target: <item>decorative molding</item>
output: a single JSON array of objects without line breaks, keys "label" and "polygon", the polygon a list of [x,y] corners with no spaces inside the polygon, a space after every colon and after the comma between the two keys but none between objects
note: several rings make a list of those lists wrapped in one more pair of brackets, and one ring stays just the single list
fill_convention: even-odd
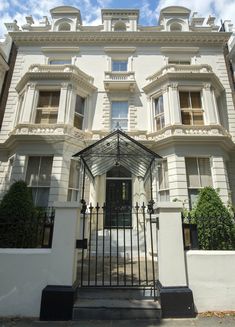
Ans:
[{"label": "decorative molding", "polygon": [[175,82],[171,83],[168,85],[172,90],[178,90],[179,83]]},{"label": "decorative molding", "polygon": [[40,136],[44,135],[45,137],[49,135],[61,136],[62,135],[67,135],[75,137],[77,139],[83,140],[87,138],[88,136],[90,139],[90,133],[88,133],[82,130],[80,130],[70,125],[60,124],[44,124],[46,125],[40,124],[18,124],[15,128],[10,134],[10,136],[15,135],[13,136],[20,135],[31,135]]},{"label": "decorative molding", "polygon": [[190,83],[201,88],[206,84],[210,83],[216,91],[217,95],[224,91],[224,88],[222,84],[219,79],[212,70],[211,66],[207,65],[181,65],[171,64],[163,67],[163,68],[147,78],[148,84],[143,87],[144,92],[148,94],[155,91],[157,87],[158,88],[167,83],[173,83],[177,81],[178,86],[185,86],[185,85],[185,81],[189,81],[186,86],[190,86]]},{"label": "decorative molding", "polygon": [[79,32],[74,31],[66,32],[32,32],[14,31],[9,33],[13,41],[18,45],[34,45],[32,44],[40,45],[53,44],[57,45],[60,43],[68,46],[75,43],[84,44],[98,44],[103,43],[105,44],[113,42],[123,44],[154,44],[167,44],[171,43],[177,45],[197,43],[204,44],[211,46],[221,46],[228,42],[231,34],[226,32],[221,33],[219,32],[185,32],[175,33],[163,31],[156,31],[156,33],[150,33],[147,31],[128,32],[128,31],[120,33],[116,32],[106,32],[102,31],[98,32],[79,31]]},{"label": "decorative molding", "polygon": [[211,89],[211,84],[209,83],[204,83],[203,86],[204,89],[208,91],[212,90]]},{"label": "decorative molding", "polygon": [[194,54],[199,52],[199,47],[161,47],[161,52],[165,54],[170,53],[190,53]]},{"label": "decorative molding", "polygon": [[79,47],[58,47],[54,46],[56,47],[41,47],[42,52],[45,53],[77,53],[81,50],[80,49]]},{"label": "decorative molding", "polygon": [[24,85],[30,82],[30,83],[39,84],[43,81],[51,81],[55,80],[57,81],[62,81],[62,83],[66,83],[66,80],[72,82],[76,83],[81,88],[89,94],[97,89],[93,84],[94,79],[82,71],[74,65],[31,65],[28,71],[21,79],[16,86],[17,93],[18,92],[23,89]]},{"label": "decorative molding", "polygon": [[208,125],[200,126],[178,125],[170,125],[157,132],[151,133],[147,135],[147,139],[149,140],[158,141],[171,137],[175,136],[179,136],[185,138],[185,136],[189,136],[200,137],[206,136],[212,138],[216,136],[222,137],[226,137],[228,140],[232,140],[232,136],[220,125]]},{"label": "decorative molding", "polygon": [[136,47],[123,47],[119,46],[121,47],[104,47],[104,51],[108,53],[134,53],[136,51]]}]

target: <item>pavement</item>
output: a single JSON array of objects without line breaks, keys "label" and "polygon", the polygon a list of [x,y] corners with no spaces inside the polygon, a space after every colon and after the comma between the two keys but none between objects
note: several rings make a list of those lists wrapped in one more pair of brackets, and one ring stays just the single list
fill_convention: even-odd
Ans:
[{"label": "pavement", "polygon": [[194,319],[164,319],[160,322],[152,320],[130,320],[94,321],[80,321],[58,322],[45,322],[37,321],[33,319],[23,319],[19,318],[9,319],[0,319],[0,327],[153,327],[157,326],[168,327],[228,327],[235,327],[235,316],[214,317],[200,317],[200,316]]}]

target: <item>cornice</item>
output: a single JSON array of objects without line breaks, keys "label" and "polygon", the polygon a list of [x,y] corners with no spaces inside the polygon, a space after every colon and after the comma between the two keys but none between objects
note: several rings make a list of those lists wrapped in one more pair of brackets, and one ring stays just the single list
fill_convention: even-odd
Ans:
[{"label": "cornice", "polygon": [[17,92],[20,92],[27,83],[32,81],[36,82],[45,81],[52,81],[50,80],[63,81],[68,80],[76,83],[89,93],[94,92],[97,88],[92,84],[93,78],[83,72],[77,67],[73,65],[32,65],[29,69],[24,75],[16,86]]},{"label": "cornice", "polygon": [[13,32],[9,32],[9,34],[17,46],[24,45],[47,45],[45,44],[54,45],[71,45],[75,46],[83,44],[101,44],[105,43],[107,46],[107,42],[115,44],[141,44],[160,45],[172,43],[174,46],[178,44],[182,46],[182,44],[197,44],[195,45],[203,44],[209,46],[222,46],[227,42],[231,35],[231,33],[223,32],[173,32],[160,31],[154,32],[149,31],[127,32],[87,32],[83,31],[73,32],[31,32],[15,31]]},{"label": "cornice", "polygon": [[[158,72],[147,78],[150,82],[142,88],[146,94],[150,94],[155,91],[156,88],[170,82],[175,81],[179,82],[180,87],[180,82],[185,81],[195,82],[203,86],[204,83],[209,81],[215,90],[216,94],[219,94],[225,90],[222,84],[219,79],[211,69],[203,69],[203,66],[211,67],[207,65],[202,65],[188,66],[180,65],[186,69],[171,71],[171,66],[173,67],[174,65],[167,65],[162,69]],[[195,70],[195,67],[202,67],[202,69]]]}]

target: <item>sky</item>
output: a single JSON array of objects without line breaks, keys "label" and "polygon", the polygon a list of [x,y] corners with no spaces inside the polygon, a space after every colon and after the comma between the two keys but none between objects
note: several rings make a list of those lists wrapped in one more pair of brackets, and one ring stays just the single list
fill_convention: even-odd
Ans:
[{"label": "sky", "polygon": [[64,5],[70,5],[79,8],[81,12],[83,23],[83,25],[99,25],[101,22],[101,8],[136,8],[140,10],[140,19],[139,23],[142,25],[157,25],[160,10],[165,7],[173,5],[185,6],[193,12],[198,12],[199,16],[207,17],[209,15],[216,16],[218,25],[220,24],[220,20],[231,20],[235,26],[235,0],[0,0],[0,37],[1,39],[6,32],[4,24],[6,22],[12,22],[15,18],[20,26],[26,23],[25,16],[32,15],[36,24],[44,15],[50,17],[49,10],[57,6]]}]

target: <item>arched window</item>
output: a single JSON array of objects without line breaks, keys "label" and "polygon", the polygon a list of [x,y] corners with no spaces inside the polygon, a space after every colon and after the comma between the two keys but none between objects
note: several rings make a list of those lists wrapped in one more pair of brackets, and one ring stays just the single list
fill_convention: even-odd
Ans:
[{"label": "arched window", "polygon": [[61,31],[70,31],[71,29],[71,25],[69,23],[65,22],[64,22],[60,24],[58,30]]},{"label": "arched window", "polygon": [[172,31],[182,31],[182,25],[179,23],[174,22],[174,23],[171,24],[170,29]]},{"label": "arched window", "polygon": [[114,27],[114,31],[126,31],[126,25],[123,21],[119,21],[115,23]]},{"label": "arched window", "polygon": [[131,172],[124,167],[120,165],[116,166],[115,166],[108,171],[107,173],[107,177],[127,177],[131,178]]}]

